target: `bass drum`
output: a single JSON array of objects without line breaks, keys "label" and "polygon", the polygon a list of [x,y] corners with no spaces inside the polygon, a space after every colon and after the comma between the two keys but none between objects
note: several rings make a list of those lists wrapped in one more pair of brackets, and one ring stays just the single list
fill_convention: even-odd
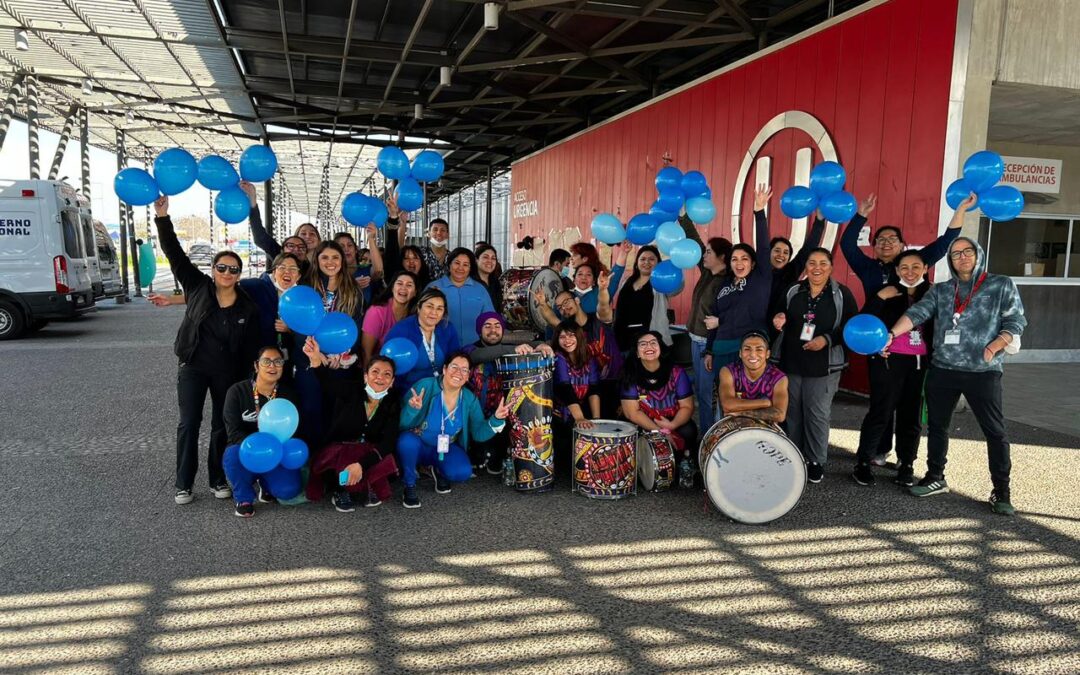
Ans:
[{"label": "bass drum", "polygon": [[548,328],[535,297],[536,291],[542,288],[550,308],[553,304],[555,296],[565,288],[564,280],[553,270],[547,267],[542,268],[513,268],[505,271],[502,276],[503,294],[503,303],[502,312],[507,321],[507,325],[510,330],[539,331],[543,332]]},{"label": "bass drum", "polygon": [[778,427],[767,422],[740,416],[727,416],[716,422],[703,438],[699,452],[700,465],[709,499],[718,510],[733,520],[749,524],[767,523],[786,515],[799,501],[806,485],[806,467],[802,454]]}]

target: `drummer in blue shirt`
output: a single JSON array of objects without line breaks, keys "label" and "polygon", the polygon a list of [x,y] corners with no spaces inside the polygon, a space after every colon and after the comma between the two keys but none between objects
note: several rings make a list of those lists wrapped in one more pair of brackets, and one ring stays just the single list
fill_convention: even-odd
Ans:
[{"label": "drummer in blue shirt", "polygon": [[451,252],[448,257],[448,274],[432,282],[427,288],[440,290],[447,300],[447,314],[457,336],[458,345],[471,344],[479,339],[475,326],[475,318],[482,313],[495,311],[488,291],[478,280],[477,262],[473,253],[468,248],[460,247]]}]

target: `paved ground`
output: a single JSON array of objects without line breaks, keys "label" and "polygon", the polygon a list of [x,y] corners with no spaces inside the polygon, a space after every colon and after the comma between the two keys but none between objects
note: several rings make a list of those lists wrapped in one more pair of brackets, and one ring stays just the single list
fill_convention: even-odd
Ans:
[{"label": "paved ground", "polygon": [[[105,307],[78,323],[51,325],[32,340],[0,344],[0,464],[8,486],[0,496],[0,671],[215,673],[253,671],[362,672],[842,672],[1080,672],[1080,500],[1077,496],[1080,438],[1013,424],[1014,499],[1022,513],[1013,520],[989,514],[985,453],[970,415],[958,415],[949,477],[955,493],[920,502],[889,485],[861,489],[848,479],[862,405],[848,399],[835,405],[834,450],[825,483],[811,487],[793,513],[768,527],[743,526],[702,510],[701,495],[673,492],[617,502],[592,502],[562,491],[542,496],[519,496],[487,476],[442,497],[424,485],[424,509],[409,512],[394,503],[344,516],[324,505],[262,507],[252,521],[241,521],[203,489],[187,508],[172,504],[173,436],[176,420],[171,343],[180,313],[137,304]],[[1077,414],[1049,393],[1038,404],[1065,419]],[[1066,386],[1057,378],[1044,383],[1048,391]],[[1025,376],[1013,370],[1006,386]]]}]

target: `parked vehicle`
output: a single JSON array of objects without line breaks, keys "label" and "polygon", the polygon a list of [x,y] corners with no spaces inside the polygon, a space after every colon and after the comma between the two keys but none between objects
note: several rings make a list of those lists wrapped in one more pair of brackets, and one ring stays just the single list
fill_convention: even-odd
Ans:
[{"label": "parked vehicle", "polygon": [[189,248],[188,255],[192,263],[197,267],[202,267],[209,268],[212,264],[214,253],[213,247],[207,244],[192,244]]},{"label": "parked vehicle", "polygon": [[123,286],[119,258],[114,244],[106,226],[95,219],[93,223],[97,253],[102,281],[104,297],[109,298],[115,297],[123,294]]},{"label": "parked vehicle", "polygon": [[96,236],[94,229],[89,200],[81,194],[77,194],[77,201],[79,208],[79,219],[80,232],[88,269],[95,300],[104,299],[103,281],[100,266],[100,261],[97,255]]}]

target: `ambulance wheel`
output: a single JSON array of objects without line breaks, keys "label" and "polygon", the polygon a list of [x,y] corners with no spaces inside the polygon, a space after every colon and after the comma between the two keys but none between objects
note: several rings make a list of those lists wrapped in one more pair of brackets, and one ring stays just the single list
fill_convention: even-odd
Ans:
[{"label": "ambulance wheel", "polygon": [[25,330],[25,320],[20,310],[8,301],[0,300],[0,340],[15,339],[21,337]]}]

